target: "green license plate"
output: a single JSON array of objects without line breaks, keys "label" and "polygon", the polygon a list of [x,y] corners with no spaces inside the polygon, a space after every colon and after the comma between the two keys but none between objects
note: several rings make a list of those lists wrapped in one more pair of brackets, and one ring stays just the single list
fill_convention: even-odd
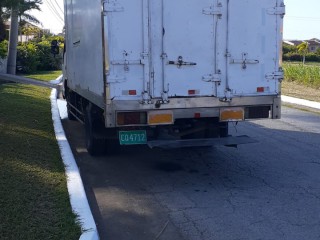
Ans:
[{"label": "green license plate", "polygon": [[119,137],[120,145],[129,145],[146,144],[147,142],[147,135],[145,130],[138,130],[134,131],[120,131],[119,133]]}]

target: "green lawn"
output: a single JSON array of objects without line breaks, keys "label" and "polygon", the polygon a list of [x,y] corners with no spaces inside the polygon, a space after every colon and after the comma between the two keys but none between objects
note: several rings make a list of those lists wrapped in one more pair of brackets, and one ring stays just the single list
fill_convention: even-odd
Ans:
[{"label": "green lawn", "polygon": [[[64,167],[54,133],[51,115],[51,107],[49,98],[50,90],[44,88],[27,85],[13,84],[0,84],[0,239],[78,239],[81,234],[81,229],[71,208],[66,183],[66,179]],[[48,74],[33,76],[44,80],[56,78],[61,72],[52,72]]]},{"label": "green lawn", "polygon": [[[303,62],[293,61],[284,61],[284,64],[288,64],[301,65],[302,63]],[[316,66],[320,66],[320,62],[305,62],[305,65]]]},{"label": "green lawn", "polygon": [[56,79],[56,78],[62,74],[62,72],[60,71],[41,71],[43,72],[38,72],[33,74],[25,75],[23,76],[34,79],[47,81]]}]

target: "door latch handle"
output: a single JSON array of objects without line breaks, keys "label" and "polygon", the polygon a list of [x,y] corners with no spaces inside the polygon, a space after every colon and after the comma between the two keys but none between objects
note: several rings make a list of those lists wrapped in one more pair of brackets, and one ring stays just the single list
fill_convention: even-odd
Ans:
[{"label": "door latch handle", "polygon": [[194,62],[187,62],[183,61],[183,57],[181,56],[179,56],[177,61],[168,61],[168,64],[171,65],[177,65],[178,68],[181,68],[181,66],[193,66],[198,64]]}]

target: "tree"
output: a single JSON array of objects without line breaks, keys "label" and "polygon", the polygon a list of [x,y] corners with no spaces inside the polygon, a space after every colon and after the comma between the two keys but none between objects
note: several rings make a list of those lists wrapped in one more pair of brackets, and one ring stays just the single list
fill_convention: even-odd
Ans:
[{"label": "tree", "polygon": [[16,62],[17,54],[18,34],[18,12],[17,8],[12,8],[11,11],[11,22],[9,38],[8,56],[7,65],[7,73],[15,75],[16,71]]},{"label": "tree", "polygon": [[297,46],[298,52],[302,54],[303,56],[303,66],[305,63],[305,59],[306,55],[308,52],[308,42],[304,42],[302,43]]},{"label": "tree", "polygon": [[30,26],[26,24],[24,24],[24,25],[21,29],[21,33],[25,35],[26,37],[27,42],[29,40],[29,36],[37,36],[39,33],[40,29],[36,27]]},{"label": "tree", "polygon": [[292,45],[290,45],[286,43],[284,43],[283,46],[283,54],[286,54],[291,52],[292,53],[297,51],[296,47]]},{"label": "tree", "polygon": [[3,16],[2,4],[3,4],[1,0],[0,1],[0,42],[4,40],[5,40],[6,36],[6,32],[5,27],[4,20],[2,16]]},{"label": "tree", "polygon": [[7,7],[5,8],[10,9],[11,23],[9,41],[8,61],[7,72],[10,74],[15,74],[16,72],[16,67],[17,45],[18,41],[19,21],[19,16],[21,20],[22,16],[30,21],[31,20],[39,22],[37,19],[30,15],[26,13],[27,11],[32,9],[36,9],[40,10],[39,5],[43,2],[40,0],[3,0],[2,7]]}]

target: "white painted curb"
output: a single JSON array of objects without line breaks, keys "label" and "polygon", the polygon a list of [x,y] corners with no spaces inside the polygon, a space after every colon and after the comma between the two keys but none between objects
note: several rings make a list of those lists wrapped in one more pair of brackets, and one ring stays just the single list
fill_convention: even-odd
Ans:
[{"label": "white painted curb", "polygon": [[67,183],[70,200],[73,212],[79,216],[79,220],[81,224],[83,233],[80,237],[80,240],[99,240],[99,236],[97,230],[95,222],[90,209],[79,170],[68,142],[61,122],[57,100],[57,90],[53,89],[50,96],[51,104],[52,116],[56,138],[57,139],[63,161],[64,162],[67,179]]},{"label": "white painted curb", "polygon": [[301,99],[296,98],[283,95],[282,94],[281,99],[282,101],[288,103],[296,104],[312,108],[319,109],[320,109],[320,103],[318,102],[311,101],[307,100]]}]

